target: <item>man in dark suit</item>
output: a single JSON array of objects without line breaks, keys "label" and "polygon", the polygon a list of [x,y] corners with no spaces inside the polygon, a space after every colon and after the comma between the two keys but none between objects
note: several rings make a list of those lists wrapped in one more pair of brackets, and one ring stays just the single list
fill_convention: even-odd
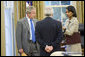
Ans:
[{"label": "man in dark suit", "polygon": [[62,26],[61,22],[57,21],[52,18],[53,14],[53,9],[48,7],[48,8],[45,9],[45,14],[46,18],[43,18],[45,19],[36,23],[35,31],[37,43],[38,41],[40,45],[40,55],[43,56],[50,56],[51,53],[55,51],[60,51],[61,49],[60,48],[60,44],[62,40],[62,35],[63,37],[62,32]]},{"label": "man in dark suit", "polygon": [[40,51],[39,53],[39,47],[37,41],[36,43],[35,32],[35,28],[37,20],[33,18],[36,16],[36,9],[32,6],[29,7],[27,7],[26,10],[27,16],[26,17],[22,19],[17,22],[16,33],[16,37],[18,50],[21,55],[24,54],[28,56],[39,56]]}]

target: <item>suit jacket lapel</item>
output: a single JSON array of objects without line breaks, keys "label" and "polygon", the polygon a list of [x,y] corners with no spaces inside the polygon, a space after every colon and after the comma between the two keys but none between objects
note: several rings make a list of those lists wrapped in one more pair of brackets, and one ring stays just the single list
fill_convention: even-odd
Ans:
[{"label": "suit jacket lapel", "polygon": [[25,21],[24,24],[25,24],[27,29],[30,31],[29,23],[28,22],[27,18],[25,18],[24,21]]},{"label": "suit jacket lapel", "polygon": [[[24,19],[25,22],[24,22],[26,26],[26,28],[30,31],[29,23],[28,22],[27,18]],[[36,24],[37,20],[33,19],[34,25],[35,28]]]}]

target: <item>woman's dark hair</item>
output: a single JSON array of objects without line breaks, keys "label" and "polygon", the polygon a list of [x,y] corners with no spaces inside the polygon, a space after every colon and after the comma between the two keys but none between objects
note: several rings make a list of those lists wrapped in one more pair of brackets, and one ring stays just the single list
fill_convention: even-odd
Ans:
[{"label": "woman's dark hair", "polygon": [[77,17],[76,11],[74,7],[75,6],[70,6],[66,7],[67,10],[72,12],[73,13],[73,17]]}]

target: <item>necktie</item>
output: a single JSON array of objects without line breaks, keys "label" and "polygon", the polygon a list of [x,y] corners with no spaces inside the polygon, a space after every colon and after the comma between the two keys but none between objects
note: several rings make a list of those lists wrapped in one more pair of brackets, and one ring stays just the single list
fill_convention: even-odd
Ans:
[{"label": "necktie", "polygon": [[35,33],[32,21],[32,19],[30,19],[31,28],[32,34],[32,41],[35,42],[36,41],[35,38]]}]

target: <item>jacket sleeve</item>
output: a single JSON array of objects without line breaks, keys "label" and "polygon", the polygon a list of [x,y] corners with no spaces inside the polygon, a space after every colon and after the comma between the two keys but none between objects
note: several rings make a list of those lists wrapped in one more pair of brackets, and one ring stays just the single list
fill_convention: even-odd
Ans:
[{"label": "jacket sleeve", "polygon": [[68,28],[67,28],[64,34],[71,35],[74,33],[74,30],[78,30],[78,26],[79,28],[78,24],[79,25],[77,21],[71,23],[74,25],[70,26],[69,30]]},{"label": "jacket sleeve", "polygon": [[60,21],[58,25],[57,24],[56,35],[56,39],[53,43],[52,41],[52,45],[53,47],[57,47],[56,44],[60,44],[63,38],[62,27],[62,25]]},{"label": "jacket sleeve", "polygon": [[22,48],[22,42],[20,41],[22,41],[21,37],[22,39],[21,35],[22,37],[22,25],[20,21],[17,22],[16,33],[16,38],[18,50]]}]

